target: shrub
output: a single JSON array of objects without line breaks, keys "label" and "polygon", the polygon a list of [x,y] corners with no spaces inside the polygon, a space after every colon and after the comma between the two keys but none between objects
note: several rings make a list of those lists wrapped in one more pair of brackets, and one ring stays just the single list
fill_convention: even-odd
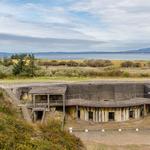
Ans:
[{"label": "shrub", "polygon": [[0,79],[3,79],[7,77],[7,74],[3,72],[0,71]]},{"label": "shrub", "polygon": [[13,63],[11,59],[9,58],[4,58],[2,64],[7,67],[11,65],[13,65]]},{"label": "shrub", "polygon": [[86,60],[83,62],[87,65],[85,66],[96,67],[102,67],[111,66],[112,65],[111,61],[107,60]]},{"label": "shrub", "polygon": [[79,65],[76,61],[72,60],[69,61],[68,62],[67,60],[66,65],[71,67],[75,67]]},{"label": "shrub", "polygon": [[142,66],[141,63],[137,62],[135,63],[133,63],[133,67],[141,67]]},{"label": "shrub", "polygon": [[131,61],[126,61],[121,63],[121,67],[133,67],[133,62]]},{"label": "shrub", "polygon": [[117,70],[109,70],[111,71],[107,71],[106,74],[105,72],[106,76],[115,77],[119,77],[123,75],[123,71]]}]

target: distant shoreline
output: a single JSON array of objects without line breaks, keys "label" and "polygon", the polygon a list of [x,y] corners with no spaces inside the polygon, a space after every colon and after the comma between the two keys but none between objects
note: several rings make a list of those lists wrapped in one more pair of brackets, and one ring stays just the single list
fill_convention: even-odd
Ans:
[{"label": "distant shoreline", "polygon": [[[97,59],[114,60],[150,60],[150,52],[131,52],[127,51],[129,52],[43,52],[33,53],[37,59],[41,59],[58,60],[75,60],[92,59]],[[1,52],[0,54],[0,58],[8,57],[8,58],[17,53],[5,53]],[[18,53],[16,54],[20,54],[22,53]]]}]

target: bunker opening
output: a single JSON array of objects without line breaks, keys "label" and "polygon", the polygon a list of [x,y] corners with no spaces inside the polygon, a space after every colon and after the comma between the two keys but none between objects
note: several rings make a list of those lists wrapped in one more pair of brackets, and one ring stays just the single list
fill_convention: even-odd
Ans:
[{"label": "bunker opening", "polygon": [[133,110],[129,110],[129,118],[132,119],[134,118],[134,111]]},{"label": "bunker opening", "polygon": [[87,112],[89,113],[89,120],[92,120],[93,122],[93,112],[91,111]]},{"label": "bunker opening", "polygon": [[77,113],[79,120],[80,118],[80,110],[78,110],[78,115]]},{"label": "bunker opening", "polygon": [[114,121],[115,119],[115,113],[113,112],[109,112],[109,113],[108,117],[109,121]]},{"label": "bunker opening", "polygon": [[43,117],[43,111],[36,111],[35,113],[36,117],[35,121],[41,121]]}]

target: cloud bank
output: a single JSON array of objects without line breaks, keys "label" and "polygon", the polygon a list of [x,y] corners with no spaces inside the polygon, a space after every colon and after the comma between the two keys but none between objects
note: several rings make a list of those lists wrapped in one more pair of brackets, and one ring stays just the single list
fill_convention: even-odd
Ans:
[{"label": "cloud bank", "polygon": [[34,1],[24,0],[20,1],[16,0],[0,0],[0,51],[6,51],[11,52],[12,50],[17,52],[20,51],[35,51],[33,52],[42,51],[117,51],[131,49],[136,49],[150,46],[150,0],[121,0],[79,0],[56,0],[52,2],[51,0],[44,0]]}]

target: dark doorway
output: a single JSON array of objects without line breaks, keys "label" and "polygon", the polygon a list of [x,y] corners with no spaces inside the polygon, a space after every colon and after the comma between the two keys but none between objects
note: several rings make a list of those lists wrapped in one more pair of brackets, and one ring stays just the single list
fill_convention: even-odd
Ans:
[{"label": "dark doorway", "polygon": [[134,118],[134,111],[133,110],[129,110],[129,118]]},{"label": "dark doorway", "polygon": [[140,116],[143,117],[144,115],[144,108],[142,106],[140,109]]},{"label": "dark doorway", "polygon": [[148,114],[150,114],[150,105],[147,105]]},{"label": "dark doorway", "polygon": [[107,117],[109,117],[109,121],[114,121],[115,119],[115,113],[113,112],[109,112],[109,116]]},{"label": "dark doorway", "polygon": [[80,110],[78,110],[78,119],[80,119]]},{"label": "dark doorway", "polygon": [[89,112],[89,120],[93,120],[93,112],[89,111],[88,114]]},{"label": "dark doorway", "polygon": [[43,115],[43,111],[36,111],[36,118],[37,122],[38,120],[42,120]]}]

